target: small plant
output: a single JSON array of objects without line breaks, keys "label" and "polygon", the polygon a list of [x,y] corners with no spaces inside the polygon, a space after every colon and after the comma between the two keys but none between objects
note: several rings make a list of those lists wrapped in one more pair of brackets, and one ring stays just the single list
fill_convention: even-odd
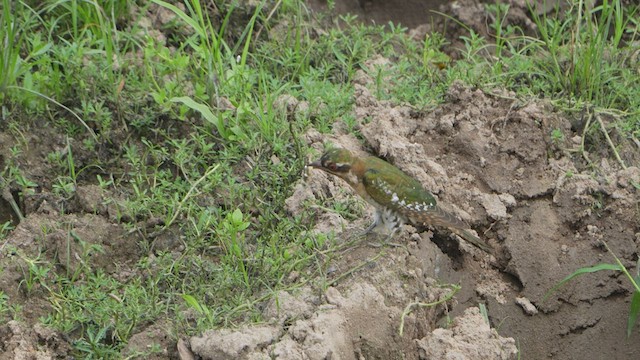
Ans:
[{"label": "small plant", "polygon": [[563,132],[559,129],[553,129],[551,133],[551,142],[557,145],[561,144],[564,140],[564,136]]},{"label": "small plant", "polygon": [[66,199],[70,199],[73,195],[75,193],[76,187],[73,181],[69,177],[63,176],[65,177],[59,177],[56,181],[52,186],[54,193]]},{"label": "small plant", "polygon": [[227,254],[238,267],[242,275],[245,284],[249,289],[250,285],[247,268],[245,263],[246,257],[245,240],[244,231],[249,227],[250,222],[246,221],[240,209],[237,209],[228,214],[219,227],[218,234],[221,239],[223,248],[224,248]]},{"label": "small plant", "polygon": [[101,175],[99,173],[97,176],[96,174],[96,179],[98,182],[99,187],[102,189],[106,189],[110,186],[114,185],[113,179],[106,179],[108,180],[103,179]]},{"label": "small plant", "polygon": [[461,287],[455,284],[446,284],[441,287],[446,288],[452,290],[439,300],[429,303],[414,302],[407,305],[401,315],[399,329],[399,335],[402,336],[403,334],[405,318],[411,313],[414,307],[434,307],[440,304],[445,303],[454,297],[456,293],[460,291]]},{"label": "small plant", "polygon": [[627,277],[634,288],[630,304],[629,314],[627,324],[627,337],[630,337],[639,314],[640,314],[640,259],[636,266],[636,274],[632,275],[626,267],[622,263],[618,257],[612,252],[607,243],[603,241],[603,243],[609,253],[613,256],[616,261],[615,264],[602,263],[591,267],[581,268],[566,277],[557,284],[544,295],[543,302],[555,291],[568,282],[579,276],[590,273],[602,271],[617,271],[621,272]]},{"label": "small plant", "polygon": [[495,48],[496,52],[495,55],[498,59],[502,57],[502,52],[504,49],[506,43],[507,45],[507,38],[509,34],[504,34],[505,30],[504,25],[509,9],[509,4],[497,3],[495,4],[486,4],[487,11],[492,15],[493,21],[491,22],[490,27],[494,32],[495,42]]},{"label": "small plant", "polygon": [[10,308],[8,302],[9,298],[4,291],[0,290],[0,319],[3,319],[6,313],[10,312]]},{"label": "small plant", "polygon": [[448,44],[446,39],[441,33],[435,33],[431,34],[427,34],[423,43],[422,60],[423,66],[427,72],[433,69],[441,70],[448,66],[451,60],[448,55],[442,52],[441,48]]},{"label": "small plant", "polygon": [[28,179],[16,165],[10,165],[7,170],[7,175],[8,181],[13,181],[20,187],[19,194],[21,196],[31,195],[35,193],[35,188],[37,188],[38,184]]},{"label": "small plant", "polygon": [[86,336],[80,339],[74,343],[74,347],[81,353],[85,354],[91,358],[107,359],[108,358],[118,358],[119,352],[113,345],[109,345],[112,341],[112,339],[107,338],[107,334],[113,330],[108,326],[98,328],[97,326],[93,325],[86,330]]},{"label": "small plant", "polygon": [[591,8],[585,1],[575,1],[563,17],[556,13],[554,17],[540,16],[535,9],[530,9],[533,19],[538,27],[543,45],[543,49],[547,51],[549,63],[541,65],[551,81],[557,81],[562,89],[569,95],[607,108],[617,102],[624,101],[618,94],[612,93],[609,85],[620,73],[625,57],[613,55],[621,52],[619,48],[625,31],[636,10],[632,7],[627,11],[620,1],[605,1],[599,6]]},{"label": "small plant", "polygon": [[109,132],[111,129],[112,118],[113,116],[111,112],[105,105],[105,101],[91,102],[82,100],[82,107],[81,111],[76,111],[83,115],[83,118],[92,119],[87,123],[94,123],[96,129],[101,136],[108,139]]},{"label": "small plant", "polygon": [[[73,282],[80,278],[81,274],[92,272],[91,261],[91,257],[99,253],[105,253],[102,245],[87,242],[80,238],[73,230],[69,230],[66,239],[66,244],[67,254],[65,254],[64,258],[67,262],[64,267],[67,269],[67,277]],[[70,273],[71,267],[70,261],[73,256],[81,264],[76,268],[74,273]],[[72,243],[75,243],[79,245],[81,252],[78,254],[71,254]]]},{"label": "small plant", "polygon": [[23,278],[20,283],[20,285],[25,285],[26,294],[31,294],[34,289],[38,286],[47,288],[47,276],[50,272],[51,268],[49,263],[41,259],[41,254],[39,254],[34,258],[30,258],[18,252],[18,254],[22,260],[26,263],[27,267],[26,269],[22,268],[23,274]]},{"label": "small plant", "polygon": [[188,306],[195,310],[199,314],[204,316],[204,319],[208,325],[215,324],[215,313],[205,305],[200,303],[194,296],[187,294],[182,294],[181,296]]},{"label": "small plant", "polygon": [[[14,227],[10,221],[8,221],[0,225],[0,240],[4,240],[6,238],[10,231],[14,229]],[[0,246],[0,250],[2,250],[2,246]]]}]

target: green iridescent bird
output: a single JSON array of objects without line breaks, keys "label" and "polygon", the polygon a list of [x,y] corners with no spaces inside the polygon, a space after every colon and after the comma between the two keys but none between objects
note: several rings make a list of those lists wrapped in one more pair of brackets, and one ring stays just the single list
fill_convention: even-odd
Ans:
[{"label": "green iridescent bird", "polygon": [[482,250],[491,253],[493,249],[477,237],[467,231],[469,226],[451,214],[447,213],[438,206],[434,197],[430,192],[424,189],[421,183],[394,166],[376,157],[371,156],[359,158],[346,149],[333,148],[326,151],[318,161],[312,162],[308,166],[320,169],[342,179],[350,185],[358,194],[375,207],[376,211],[373,223],[365,232],[369,232],[381,223],[389,230],[391,236],[407,221],[413,224],[444,226],[464,239]]}]

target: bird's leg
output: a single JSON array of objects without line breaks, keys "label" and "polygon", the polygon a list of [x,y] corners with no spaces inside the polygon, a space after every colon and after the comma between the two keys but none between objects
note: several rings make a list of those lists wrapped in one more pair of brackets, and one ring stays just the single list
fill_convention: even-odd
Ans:
[{"label": "bird's leg", "polygon": [[372,223],[365,229],[361,232],[355,234],[356,237],[362,239],[367,238],[372,231],[381,223],[381,217],[380,213],[376,207],[376,210],[374,214]]},{"label": "bird's leg", "polygon": [[363,235],[367,235],[372,232],[374,228],[375,228],[381,223],[382,219],[382,215],[381,211],[377,208],[374,214],[373,222],[364,230]]},{"label": "bird's leg", "polygon": [[404,222],[403,218],[402,218],[396,213],[392,211],[386,210],[376,211],[378,221],[383,223],[387,233],[387,235],[383,241],[379,244],[369,244],[370,246],[377,247],[381,246],[386,245],[397,247],[402,247],[402,245],[400,244],[390,242],[394,236],[400,228]]}]

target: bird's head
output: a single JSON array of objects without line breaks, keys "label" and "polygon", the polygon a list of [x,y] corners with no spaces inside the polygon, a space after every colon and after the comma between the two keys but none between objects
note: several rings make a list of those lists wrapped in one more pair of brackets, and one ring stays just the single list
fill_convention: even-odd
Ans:
[{"label": "bird's head", "polygon": [[308,166],[320,169],[326,172],[340,177],[344,179],[348,176],[355,160],[355,158],[349,150],[338,148],[333,148],[326,150],[319,160],[308,164]]}]

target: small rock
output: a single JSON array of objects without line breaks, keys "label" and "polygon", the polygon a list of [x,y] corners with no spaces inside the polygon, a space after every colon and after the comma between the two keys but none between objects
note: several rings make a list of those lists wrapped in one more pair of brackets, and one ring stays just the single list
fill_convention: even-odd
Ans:
[{"label": "small rock", "polygon": [[293,96],[289,94],[284,94],[277,97],[273,103],[274,107],[286,110],[286,111],[291,112],[295,111],[295,110],[299,103],[299,100]]},{"label": "small rock", "polygon": [[524,297],[520,297],[515,299],[515,303],[521,307],[528,316],[536,315],[538,312],[537,308],[530,301],[530,300]]},{"label": "small rock", "polygon": [[235,331],[224,329],[207,331],[200,336],[195,336],[190,339],[191,347],[194,354],[206,359],[240,359],[255,351],[256,349],[261,348],[273,343],[280,335],[282,330],[278,327],[268,326],[247,326]]},{"label": "small rock", "polygon": [[78,186],[75,193],[76,200],[78,204],[83,211],[87,213],[102,214],[106,214],[107,208],[104,200],[106,193],[103,189],[96,185],[87,185],[83,186]]},{"label": "small rock", "polygon": [[232,111],[236,110],[236,107],[232,104],[230,100],[225,97],[217,97],[216,100],[216,107],[218,110],[227,111]]},{"label": "small rock", "polygon": [[313,332],[310,322],[306,321],[296,321],[289,329],[288,333],[297,341],[302,342],[305,340],[309,333]]},{"label": "small rock", "polygon": [[188,346],[186,341],[183,339],[179,339],[177,345],[178,354],[180,359],[181,360],[195,360],[195,356],[191,351]]},{"label": "small rock", "polygon": [[577,136],[572,137],[572,139],[571,139],[574,144],[579,145],[581,144],[582,140],[581,136],[575,135]]},{"label": "small rock", "polygon": [[293,271],[288,275],[287,280],[288,282],[292,283],[296,282],[299,278],[300,277],[300,273],[297,271]]},{"label": "small rock", "polygon": [[292,319],[307,318],[311,313],[311,305],[308,303],[292,295],[285,291],[279,291],[275,297],[268,303],[263,313],[266,318],[278,319],[279,323],[283,323]]},{"label": "small rock", "polygon": [[343,297],[338,290],[334,287],[329,287],[326,292],[325,295],[328,303],[334,305],[338,306],[342,306],[344,299]]},{"label": "small rock", "polygon": [[508,193],[502,193],[504,194],[499,194],[498,196],[503,203],[503,205],[504,203],[508,209],[517,205],[517,202],[514,196]]},{"label": "small rock", "polygon": [[502,202],[499,196],[495,194],[480,194],[480,202],[487,212],[488,216],[495,220],[500,220],[504,219],[508,217],[507,212],[507,208]]},{"label": "small rock", "polygon": [[304,211],[304,202],[314,197],[313,192],[310,187],[303,183],[301,181],[295,185],[293,194],[285,200],[285,207],[289,214],[296,215]]},{"label": "small rock", "polygon": [[303,350],[300,344],[295,341],[289,337],[285,336],[282,340],[275,344],[271,353],[272,356],[279,360],[292,360],[305,359],[306,355]]},{"label": "small rock", "polygon": [[623,188],[629,188],[640,185],[640,168],[636,167],[630,167],[626,169],[618,172],[617,181],[618,185]]}]

